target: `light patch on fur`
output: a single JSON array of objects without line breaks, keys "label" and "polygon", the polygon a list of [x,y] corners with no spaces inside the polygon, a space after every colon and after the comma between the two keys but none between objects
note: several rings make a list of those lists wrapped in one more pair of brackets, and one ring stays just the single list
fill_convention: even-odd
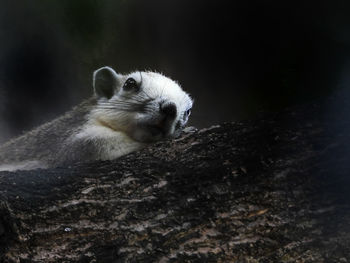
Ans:
[{"label": "light patch on fur", "polygon": [[145,144],[140,143],[133,140],[123,132],[116,131],[108,127],[104,126],[97,122],[89,121],[91,122],[87,123],[81,131],[73,136],[72,141],[74,144],[74,140],[82,140],[86,139],[91,140],[95,140],[99,141],[100,160],[111,160],[117,158],[121,156],[140,149],[144,147]]},{"label": "light patch on fur", "polygon": [[101,125],[96,122],[91,121],[85,125],[83,129],[82,129],[73,137],[76,139],[92,138],[90,139],[98,138],[112,138],[119,135],[121,133],[112,130],[112,129],[106,127]]},{"label": "light patch on fur", "polygon": [[[192,106],[192,101],[188,94],[184,92],[180,85],[175,81],[159,73],[153,72],[141,72],[142,76],[144,76],[142,82],[144,88],[145,93],[152,97],[159,97],[175,103],[177,107],[180,111],[181,109],[186,110],[187,108]],[[137,77],[137,73],[132,73],[136,74]]]},{"label": "light patch on fur", "polygon": [[47,168],[47,166],[41,162],[39,161],[34,160],[32,161],[28,161],[16,163],[0,165],[0,171],[8,171],[25,170],[29,170],[42,168],[43,169]]}]

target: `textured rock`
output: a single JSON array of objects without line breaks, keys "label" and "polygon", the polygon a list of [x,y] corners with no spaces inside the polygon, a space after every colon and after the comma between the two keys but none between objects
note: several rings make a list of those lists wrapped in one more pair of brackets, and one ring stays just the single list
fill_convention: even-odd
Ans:
[{"label": "textured rock", "polygon": [[0,262],[347,262],[350,258],[349,155],[350,135],[347,131],[350,124],[346,118],[325,114],[326,104],[320,102],[316,104],[300,106],[277,114],[269,114],[252,121],[222,124],[198,131],[189,131],[177,140],[157,144],[140,152],[134,153],[111,162],[100,162],[55,169],[0,173]]}]

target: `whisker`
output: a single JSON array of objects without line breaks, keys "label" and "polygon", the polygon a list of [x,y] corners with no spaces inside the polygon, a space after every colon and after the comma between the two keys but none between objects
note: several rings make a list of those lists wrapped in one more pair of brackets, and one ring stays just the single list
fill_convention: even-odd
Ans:
[{"label": "whisker", "polygon": [[[156,98],[153,98],[143,90],[139,93],[141,93],[146,97],[151,100],[154,100]],[[140,97],[144,97],[142,96],[140,95]]]}]

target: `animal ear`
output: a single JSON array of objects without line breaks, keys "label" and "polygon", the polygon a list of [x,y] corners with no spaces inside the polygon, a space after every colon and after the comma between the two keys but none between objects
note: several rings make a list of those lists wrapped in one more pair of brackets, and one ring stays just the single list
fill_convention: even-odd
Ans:
[{"label": "animal ear", "polygon": [[110,99],[114,94],[117,90],[119,82],[119,80],[118,82],[119,76],[112,68],[108,67],[103,67],[96,70],[93,74],[93,85],[94,91],[97,97],[100,98],[105,98]]}]

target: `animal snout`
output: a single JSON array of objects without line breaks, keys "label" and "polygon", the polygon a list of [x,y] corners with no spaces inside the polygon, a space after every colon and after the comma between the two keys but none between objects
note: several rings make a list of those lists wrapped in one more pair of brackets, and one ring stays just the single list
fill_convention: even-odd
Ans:
[{"label": "animal snout", "polygon": [[176,117],[177,113],[177,108],[175,104],[176,103],[170,102],[164,102],[160,104],[160,112],[166,116],[166,118],[172,119]]}]

